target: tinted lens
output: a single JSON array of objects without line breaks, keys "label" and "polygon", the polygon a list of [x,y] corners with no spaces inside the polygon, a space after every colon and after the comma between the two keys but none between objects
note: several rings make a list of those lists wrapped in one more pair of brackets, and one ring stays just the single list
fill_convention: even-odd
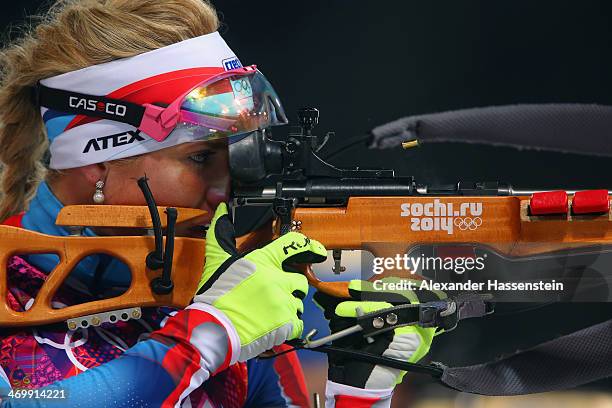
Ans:
[{"label": "tinted lens", "polygon": [[201,126],[213,137],[225,137],[241,134],[276,125],[285,124],[287,120],[278,96],[270,84],[258,70],[246,75],[238,75],[221,79],[212,83],[194,89],[187,95],[181,106],[181,117],[184,124]]}]

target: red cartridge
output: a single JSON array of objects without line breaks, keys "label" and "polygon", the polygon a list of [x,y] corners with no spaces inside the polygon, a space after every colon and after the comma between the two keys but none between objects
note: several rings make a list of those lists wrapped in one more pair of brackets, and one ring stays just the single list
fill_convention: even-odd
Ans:
[{"label": "red cartridge", "polygon": [[574,214],[586,214],[605,213],[609,211],[610,206],[610,202],[607,190],[591,190],[576,192],[573,198],[572,205],[572,210]]},{"label": "red cartridge", "polygon": [[568,207],[568,194],[564,191],[553,191],[549,192],[541,192],[533,194],[530,200],[530,211],[531,215],[545,215],[562,214],[567,213]]}]

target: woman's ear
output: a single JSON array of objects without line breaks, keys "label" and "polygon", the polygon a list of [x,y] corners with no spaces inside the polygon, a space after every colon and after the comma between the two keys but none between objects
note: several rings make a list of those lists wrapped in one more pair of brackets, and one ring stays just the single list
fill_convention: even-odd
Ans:
[{"label": "woman's ear", "polygon": [[105,181],[109,169],[106,163],[100,163],[96,164],[93,164],[81,167],[78,169],[85,181],[93,186],[99,181]]},{"label": "woman's ear", "polygon": [[49,186],[59,201],[65,205],[71,205],[91,203],[93,194],[96,192],[96,183],[99,181],[105,181],[108,171],[108,167],[104,164],[93,164],[77,168],[73,168],[61,171],[58,176],[48,180]]}]

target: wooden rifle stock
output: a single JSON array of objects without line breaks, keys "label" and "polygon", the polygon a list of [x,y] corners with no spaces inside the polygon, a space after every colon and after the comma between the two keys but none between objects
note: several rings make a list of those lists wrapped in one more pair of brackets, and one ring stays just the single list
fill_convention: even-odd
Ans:
[{"label": "wooden rifle stock", "polygon": [[[176,237],[172,275],[174,289],[169,295],[160,295],[153,292],[150,285],[152,279],[160,276],[161,271],[152,271],[145,266],[145,258],[154,248],[154,238],[150,236],[53,237],[9,226],[0,226],[0,326],[27,326],[58,322],[75,317],[131,307],[168,306],[182,308],[188,305],[195,293],[204,262],[205,241],[201,239]],[[350,197],[345,207],[299,207],[293,210],[293,219],[299,221],[297,230],[312,238],[319,240],[327,249],[367,249],[379,258],[404,253],[417,243],[477,243],[485,245],[506,256],[524,256],[596,244],[612,244],[612,217],[610,213],[578,216],[571,213],[540,217],[529,215],[529,198],[516,196],[452,196],[440,197],[409,196],[405,197]],[[116,297],[57,309],[51,308],[51,301],[55,293],[79,261],[86,256],[96,253],[104,253],[116,257],[128,265],[132,273],[131,285],[125,293]],[[10,309],[7,298],[7,263],[13,255],[55,252],[60,258],[59,264],[48,276],[31,308],[23,313]],[[126,226],[140,228],[150,228],[145,207],[93,206],[96,212],[66,206],[59,224],[66,225]],[[441,218],[440,209],[435,210],[436,203],[453,212],[443,216],[452,219],[452,232],[436,227],[437,223],[421,224],[421,230],[414,230],[411,219],[404,210],[416,203],[428,212],[411,218]],[[242,251],[256,247],[274,238],[273,229],[270,225],[238,239],[238,247]],[[311,285],[329,294],[339,297],[348,297],[348,282],[320,282],[308,268],[305,272]],[[190,209],[179,209],[179,223],[203,215]],[[479,203],[480,214],[471,217],[467,226],[462,210]],[[481,219],[473,224],[476,217]]]}]

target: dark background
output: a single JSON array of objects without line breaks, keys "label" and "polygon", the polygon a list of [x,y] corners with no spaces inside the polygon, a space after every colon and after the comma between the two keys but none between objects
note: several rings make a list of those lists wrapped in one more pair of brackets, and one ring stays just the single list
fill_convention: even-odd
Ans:
[{"label": "dark background", "polygon": [[[528,1],[524,0],[468,1],[253,1],[219,0],[214,2],[222,17],[224,36],[244,64],[257,64],[274,85],[293,120],[297,107],[314,106],[322,111],[318,134],[335,130],[337,141],[330,141],[330,150],[344,139],[361,135],[373,127],[403,116],[472,107],[521,103],[578,102],[612,105],[612,1]],[[397,168],[402,175],[413,175],[422,183],[464,180],[500,180],[525,188],[612,188],[611,159],[567,154],[518,151],[508,148],[453,144],[449,145],[428,145],[408,151],[396,150],[372,153],[359,144],[333,159],[335,164]],[[465,324],[451,336],[437,340],[432,352],[433,357],[453,365],[486,360],[501,352],[508,352],[607,318],[612,314],[609,303],[549,307],[514,315],[499,316],[482,322]],[[39,10],[41,1],[3,3],[0,25],[20,24],[25,16]],[[598,387],[612,389],[612,381],[603,381]],[[456,344],[462,344],[461,352],[456,351]]]},{"label": "dark background", "polygon": [[[299,106],[315,106],[321,109],[320,134],[332,129],[340,139],[362,134],[372,127],[403,116],[471,107],[520,103],[571,102],[611,104],[612,100],[611,18],[612,6],[609,2],[529,1],[372,1],[247,2],[217,1],[216,5],[223,14],[226,25],[225,36],[244,63],[257,63],[273,82],[291,115]],[[368,152],[358,147],[335,159],[335,163],[387,166],[391,163],[404,174],[417,176],[419,181],[470,179],[503,180],[519,187],[612,187],[612,174],[606,170],[609,160],[540,153],[519,153],[510,149],[452,145],[448,146],[427,146],[408,152]]]}]

